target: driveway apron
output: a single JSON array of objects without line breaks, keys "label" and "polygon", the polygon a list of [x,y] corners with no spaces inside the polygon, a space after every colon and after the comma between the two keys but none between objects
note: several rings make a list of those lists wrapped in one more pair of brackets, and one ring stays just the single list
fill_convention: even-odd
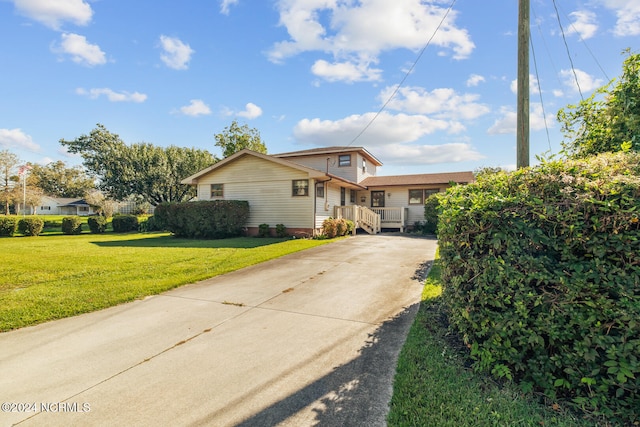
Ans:
[{"label": "driveway apron", "polygon": [[0,426],[104,426],[119,425],[142,426],[172,425],[177,426],[385,426],[397,358],[419,304],[424,274],[435,254],[436,240],[394,233],[359,235],[186,286],[153,297],[83,315],[0,334]]}]

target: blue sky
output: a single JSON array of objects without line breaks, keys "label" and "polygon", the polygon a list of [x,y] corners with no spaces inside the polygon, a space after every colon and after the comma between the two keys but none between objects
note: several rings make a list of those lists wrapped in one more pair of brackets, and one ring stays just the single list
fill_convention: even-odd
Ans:
[{"label": "blue sky", "polygon": [[[379,175],[471,170],[486,166],[514,167],[516,162],[515,133],[517,46],[517,0],[393,0],[153,0],[0,0],[0,149],[8,149],[25,161],[45,164],[60,159],[73,166],[82,160],[63,151],[59,139],[74,139],[91,131],[98,122],[128,143],[144,142],[202,148],[220,156],[214,137],[234,120],[258,130],[270,154],[333,145],[364,146],[384,163]],[[559,108],[580,101],[578,85],[584,97],[620,74],[626,47],[637,53],[640,45],[640,2],[625,0],[554,0],[531,0],[531,37],[534,53],[531,57],[531,163],[537,154],[560,151],[561,134],[554,117]]]}]

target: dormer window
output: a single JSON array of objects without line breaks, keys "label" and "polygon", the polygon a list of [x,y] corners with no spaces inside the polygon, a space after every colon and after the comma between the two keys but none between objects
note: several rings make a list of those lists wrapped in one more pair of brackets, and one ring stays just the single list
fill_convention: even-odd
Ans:
[{"label": "dormer window", "polygon": [[347,155],[339,155],[339,163],[338,161],[339,167],[350,167],[351,165],[351,155],[349,154],[345,154]]}]

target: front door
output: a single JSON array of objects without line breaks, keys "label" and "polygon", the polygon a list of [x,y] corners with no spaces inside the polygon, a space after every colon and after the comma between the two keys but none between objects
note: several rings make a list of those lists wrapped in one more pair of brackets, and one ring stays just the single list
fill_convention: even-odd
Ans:
[{"label": "front door", "polygon": [[371,206],[372,208],[379,207],[384,207],[385,205],[385,191],[372,191],[371,194]]}]

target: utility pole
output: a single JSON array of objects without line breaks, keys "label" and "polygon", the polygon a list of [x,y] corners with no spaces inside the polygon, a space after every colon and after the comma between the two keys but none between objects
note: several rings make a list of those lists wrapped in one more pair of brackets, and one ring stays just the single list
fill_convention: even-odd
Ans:
[{"label": "utility pole", "polygon": [[519,0],[518,27],[518,59],[517,82],[517,130],[516,134],[517,142],[517,168],[529,167],[529,98],[530,94],[529,87],[529,49],[530,27],[530,0]]}]

